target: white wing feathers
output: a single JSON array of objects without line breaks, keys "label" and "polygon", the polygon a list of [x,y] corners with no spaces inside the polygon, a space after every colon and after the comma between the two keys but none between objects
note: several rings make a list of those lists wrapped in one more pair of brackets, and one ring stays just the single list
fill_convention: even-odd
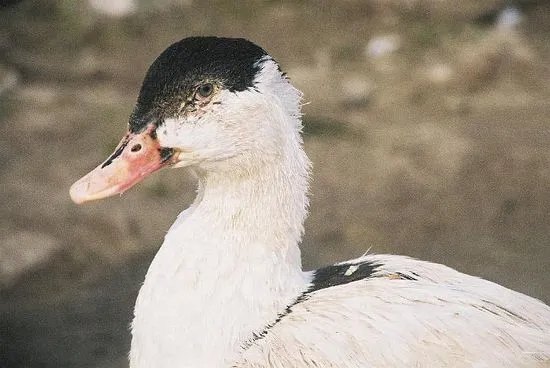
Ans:
[{"label": "white wing feathers", "polygon": [[382,255],[370,255],[341,264],[349,264],[351,273],[355,266],[366,262],[377,266],[373,274],[365,279],[322,289],[312,292],[290,308],[281,319],[265,330],[262,337],[250,343],[236,367],[498,367],[550,367],[550,308],[538,300],[510,290],[488,281],[463,274],[445,266],[398,256]]}]

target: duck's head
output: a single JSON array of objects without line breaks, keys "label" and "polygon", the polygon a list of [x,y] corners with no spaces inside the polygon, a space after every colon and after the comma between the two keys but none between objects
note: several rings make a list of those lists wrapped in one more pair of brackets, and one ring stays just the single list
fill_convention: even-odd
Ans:
[{"label": "duck's head", "polygon": [[225,169],[233,159],[233,164],[250,162],[250,157],[277,157],[284,144],[284,134],[299,135],[299,118],[292,128],[280,126],[285,120],[277,115],[299,117],[299,92],[290,85],[273,60],[263,49],[246,40],[210,37],[194,37],[185,39],[170,46],[156,59],[147,72],[134,110],[129,120],[128,131],[110,157],[95,169],[75,183],[70,190],[71,197],[76,204],[124,192],[149,174],[165,167],[194,166],[204,171]]}]

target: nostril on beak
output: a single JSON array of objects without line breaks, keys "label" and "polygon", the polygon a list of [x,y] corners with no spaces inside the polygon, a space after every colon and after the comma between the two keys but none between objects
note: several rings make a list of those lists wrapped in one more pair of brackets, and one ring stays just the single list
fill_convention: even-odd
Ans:
[{"label": "nostril on beak", "polygon": [[142,149],[142,145],[138,143],[139,144],[136,144],[131,148],[131,152],[138,152]]}]

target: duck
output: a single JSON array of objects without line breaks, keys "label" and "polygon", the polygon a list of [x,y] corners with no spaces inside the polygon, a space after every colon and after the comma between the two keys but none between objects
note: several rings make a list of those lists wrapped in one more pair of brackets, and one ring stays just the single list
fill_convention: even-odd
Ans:
[{"label": "duck", "polygon": [[188,37],[169,46],[149,67],[128,124],[128,130],[112,154],[104,162],[74,183],[69,192],[73,201],[78,204],[122,193],[161,168],[184,168],[197,178],[197,195],[192,204],[177,216],[150,265],[135,303],[129,359],[131,368],[170,367],[294,368],[309,367],[550,367],[550,307],[537,299],[474,276],[467,275],[445,266],[398,255],[371,254],[311,271],[303,271],[299,246],[308,210],[308,190],[311,164],[303,148],[301,109],[302,93],[294,87],[277,62],[264,49],[244,38]]}]

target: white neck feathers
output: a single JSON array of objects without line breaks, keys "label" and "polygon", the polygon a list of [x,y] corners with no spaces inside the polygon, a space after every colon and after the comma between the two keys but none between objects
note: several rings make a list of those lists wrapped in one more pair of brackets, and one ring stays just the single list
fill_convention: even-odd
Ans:
[{"label": "white neck feathers", "polygon": [[[256,89],[226,96],[248,102],[240,118],[251,129],[243,131],[242,144],[250,148],[223,161],[205,163],[195,169],[200,182],[197,197],[190,208],[182,212],[168,233],[162,246],[150,267],[136,304],[131,354],[131,367],[170,366],[186,367],[221,366],[232,358],[246,341],[276,319],[277,315],[305,289],[309,281],[301,269],[301,258],[298,244],[301,238],[308,204],[307,195],[309,162],[303,150],[300,134],[299,93],[280,74],[275,63],[267,59],[256,79]],[[237,101],[228,101],[226,105],[231,106]]]}]

